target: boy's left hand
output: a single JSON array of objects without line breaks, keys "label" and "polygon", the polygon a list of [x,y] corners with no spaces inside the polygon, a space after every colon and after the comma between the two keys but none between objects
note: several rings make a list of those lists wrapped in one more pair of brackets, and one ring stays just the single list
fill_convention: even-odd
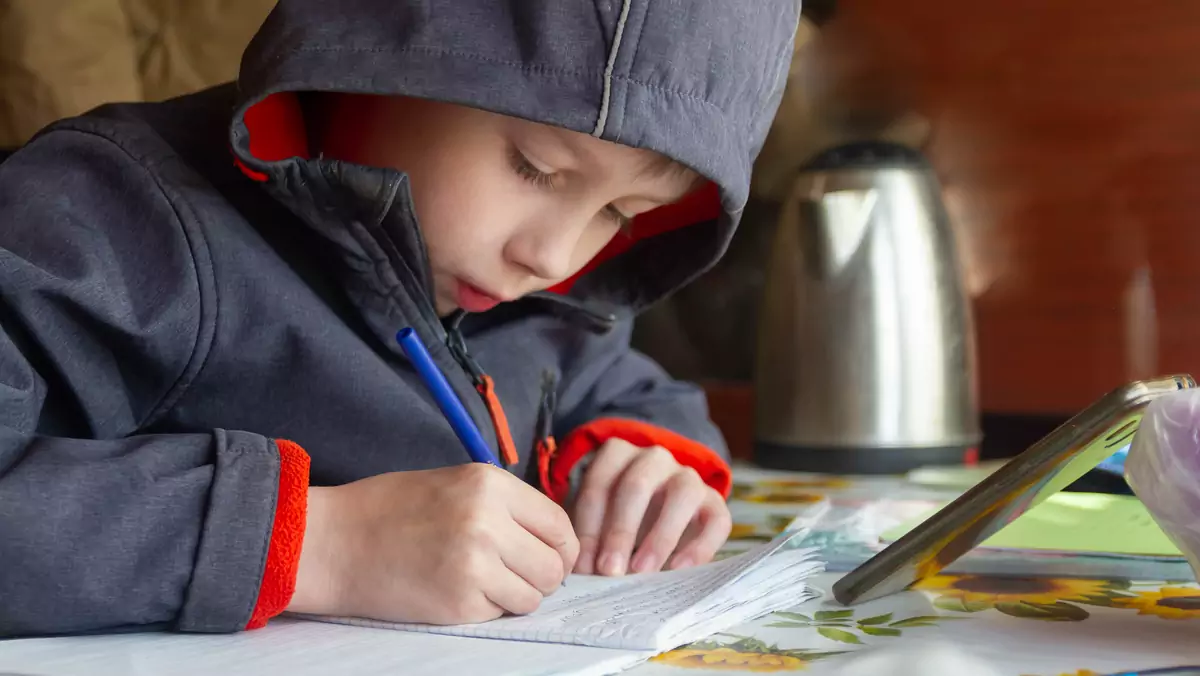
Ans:
[{"label": "boy's left hand", "polygon": [[581,546],[574,573],[616,576],[661,570],[665,565],[672,570],[709,562],[729,535],[732,517],[722,496],[704,483],[695,470],[679,464],[668,451],[660,447],[640,448],[622,440],[612,439],[601,446],[586,473],[570,514]]}]

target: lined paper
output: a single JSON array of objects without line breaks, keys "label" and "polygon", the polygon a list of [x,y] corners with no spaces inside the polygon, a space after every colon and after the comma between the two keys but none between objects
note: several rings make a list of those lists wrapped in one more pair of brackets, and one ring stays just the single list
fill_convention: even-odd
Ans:
[{"label": "lined paper", "polygon": [[580,645],[627,650],[666,650],[711,634],[717,625],[729,626],[771,611],[802,602],[812,596],[803,580],[822,569],[813,559],[812,549],[785,549],[785,545],[803,532],[797,531],[783,534],[771,542],[726,560],[690,569],[613,578],[571,575],[565,586],[544,601],[539,610],[529,615],[505,617],[481,624],[446,626],[390,623],[352,618],[308,618],[322,621],[357,626],[466,637]]}]

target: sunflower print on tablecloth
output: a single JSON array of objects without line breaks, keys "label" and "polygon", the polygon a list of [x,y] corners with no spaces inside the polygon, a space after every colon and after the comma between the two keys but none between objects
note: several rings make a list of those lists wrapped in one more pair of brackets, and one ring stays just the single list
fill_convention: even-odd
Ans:
[{"label": "sunflower print on tablecloth", "polygon": [[1151,615],[1170,620],[1200,619],[1200,589],[1185,587],[1165,586],[1155,591],[1137,591],[1135,596],[1118,598],[1112,602],[1114,608],[1137,609],[1139,615]]},{"label": "sunflower print on tablecloth", "polygon": [[854,485],[850,481],[835,477],[815,477],[802,479],[775,479],[735,483],[732,489],[731,499],[755,503],[780,504],[812,504],[821,501],[824,497],[824,492],[841,490]]},{"label": "sunflower print on tablecloth", "polygon": [[681,649],[657,656],[651,661],[676,667],[712,670],[723,670],[749,672],[766,672],[797,671],[805,668],[808,662],[800,658],[788,655],[768,653],[741,652],[729,648],[716,648],[711,650],[693,649]]},{"label": "sunflower print on tablecloth", "polygon": [[837,477],[815,477],[811,478],[763,480],[756,482],[756,486],[772,489],[792,490],[797,489],[823,489],[838,490],[847,488],[853,485],[850,480]]},{"label": "sunflower print on tablecloth", "polygon": [[1115,607],[1118,600],[1127,597],[1120,591],[1128,586],[1123,583],[1104,580],[1061,578],[1037,578],[961,575],[934,575],[916,584],[913,589],[934,595],[934,604],[939,610],[970,613],[988,610],[995,610],[1014,617],[1052,621],[1083,621],[1091,615],[1078,604]]},{"label": "sunflower print on tablecloth", "polygon": [[752,503],[798,505],[808,505],[822,502],[825,498],[822,494],[807,492],[800,492],[781,490],[776,490],[760,493],[753,493],[743,496],[741,500]]},{"label": "sunflower print on tablecloth", "polygon": [[788,513],[786,514],[771,514],[767,516],[766,523],[762,524],[739,522],[732,525],[728,540],[732,542],[767,542],[783,532],[797,517],[797,513]]},{"label": "sunflower print on tablecloth", "polygon": [[686,669],[701,669],[711,671],[728,671],[762,673],[797,671],[805,669],[812,661],[845,653],[838,651],[786,650],[751,637],[727,635],[728,641],[708,640],[699,642],[653,657],[651,662]]}]

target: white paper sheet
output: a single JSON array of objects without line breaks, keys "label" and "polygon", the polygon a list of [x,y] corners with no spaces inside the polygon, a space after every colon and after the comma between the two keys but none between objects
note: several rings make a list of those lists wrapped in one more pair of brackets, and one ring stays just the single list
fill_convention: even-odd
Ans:
[{"label": "white paper sheet", "polygon": [[278,618],[265,629],[229,635],[189,635],[158,633],[0,641],[0,676],[183,676],[285,674],[292,676],[325,676],[329,674],[439,676],[483,673],[510,676],[603,676],[630,668],[659,653],[761,615],[803,601],[810,593],[804,580],[821,568],[809,550],[787,549],[788,540],[803,533],[791,533],[737,557],[693,569],[623,578],[573,577],[534,614],[465,627],[402,626],[356,620],[314,622],[297,618]]},{"label": "white paper sheet", "polygon": [[564,587],[544,601],[541,609],[527,616],[506,617],[486,623],[445,627],[413,624],[399,624],[352,618],[312,618],[357,626],[447,635],[521,641],[561,643],[629,650],[665,650],[761,614],[803,601],[808,591],[803,580],[820,569],[809,550],[778,551],[796,536],[802,535],[800,531],[784,534],[767,544],[720,562],[690,569],[616,578],[570,576]]},{"label": "white paper sheet", "polygon": [[232,635],[131,634],[104,636],[0,641],[0,674],[26,676],[256,676],[281,673],[290,676],[329,676],[333,674],[354,674],[358,676],[449,676],[487,673],[517,676],[601,676],[624,670],[653,656],[653,652],[624,651],[557,644],[535,644],[391,631],[285,619],[276,620],[264,629]]}]

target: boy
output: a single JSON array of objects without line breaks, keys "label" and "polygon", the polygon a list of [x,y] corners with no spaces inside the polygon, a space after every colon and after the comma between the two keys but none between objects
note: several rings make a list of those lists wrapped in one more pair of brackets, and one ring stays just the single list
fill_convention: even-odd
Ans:
[{"label": "boy", "polygon": [[[531,610],[572,571],[612,575],[707,562],[727,535],[729,473],[699,390],[671,380],[627,344],[633,315],[699,274],[722,254],[747,195],[750,169],[779,101],[799,12],[797,2],[470,0],[434,4],[415,0],[282,0],[247,51],[239,84],[159,104],[112,107],[51,127],[0,167],[0,636],[165,624],[181,631],[225,632],[257,627],[284,610],[435,623],[473,622]],[[509,471],[472,463],[394,341],[398,329],[413,328]]]}]

